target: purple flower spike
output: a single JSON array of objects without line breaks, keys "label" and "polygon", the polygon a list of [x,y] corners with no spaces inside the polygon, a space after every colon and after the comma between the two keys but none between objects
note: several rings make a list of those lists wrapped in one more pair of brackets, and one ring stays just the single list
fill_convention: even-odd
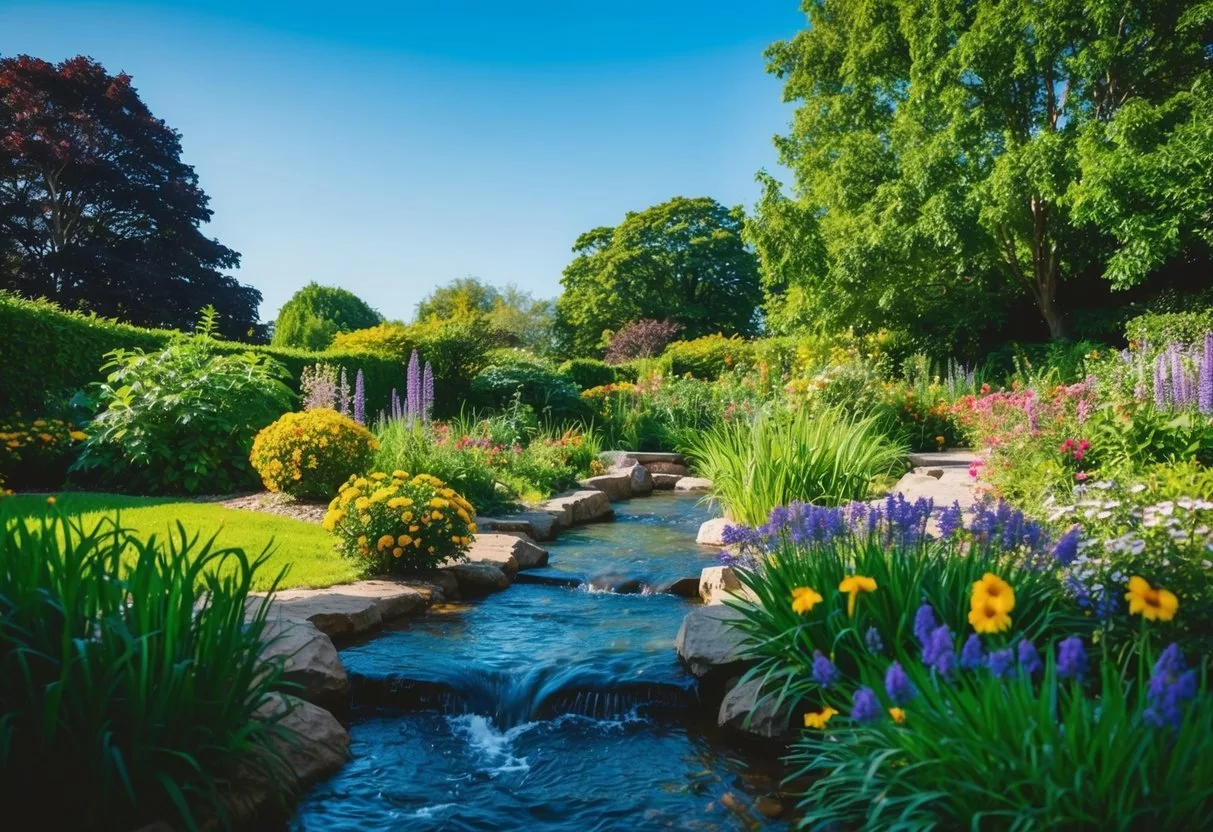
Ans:
[{"label": "purple flower spike", "polygon": [[962,648],[959,664],[962,669],[970,671],[976,670],[984,664],[984,653],[980,637],[975,633],[969,636]]},{"label": "purple flower spike", "polygon": [[422,407],[422,385],[420,363],[417,351],[414,348],[407,366],[406,381],[406,413],[409,419],[416,419],[421,415]]},{"label": "purple flower spike", "polygon": [[938,627],[933,631],[928,645],[923,651],[923,661],[930,666],[940,675],[945,677],[950,676],[955,667],[956,661],[952,635],[946,624]]},{"label": "purple flower spike", "polygon": [[871,654],[876,655],[881,655],[884,651],[884,646],[879,631],[873,626],[869,626],[864,637],[866,647]]},{"label": "purple flower spike", "polygon": [[885,680],[886,692],[893,703],[898,706],[906,705],[914,696],[916,692],[905,671],[899,663],[895,661],[889,667],[886,673]]},{"label": "purple flower spike", "polygon": [[873,722],[880,717],[882,710],[880,703],[874,692],[869,687],[860,687],[854,694],[851,717],[855,721],[861,723]]},{"label": "purple flower spike", "polygon": [[1207,415],[1213,415],[1213,332],[1207,332],[1204,339],[1203,353],[1200,364],[1198,381],[1197,402],[1201,413]]},{"label": "purple flower spike", "polygon": [[354,419],[360,424],[366,424],[365,405],[365,382],[363,372],[358,370],[355,381],[354,400]]},{"label": "purple flower spike", "polygon": [[422,400],[421,415],[426,424],[430,421],[433,409],[434,401],[434,381],[433,372],[430,363],[427,361],[424,366],[422,385]]},{"label": "purple flower spike", "polygon": [[1196,695],[1198,684],[1195,670],[1187,670],[1183,656],[1177,644],[1173,643],[1162,653],[1154,666],[1147,693],[1148,706],[1143,712],[1143,719],[1152,726],[1161,728],[1167,724],[1177,730],[1183,720],[1183,704]]},{"label": "purple flower spike", "polygon": [[841,679],[841,673],[828,657],[819,651],[815,651],[812,668],[812,678],[819,686],[828,687]]},{"label": "purple flower spike", "polygon": [[1080,535],[1080,526],[1075,524],[1059,539],[1052,552],[1054,560],[1061,566],[1068,566],[1073,563],[1077,555]]},{"label": "purple flower spike", "polygon": [[1057,659],[1056,668],[1058,677],[1078,680],[1084,675],[1087,665],[1087,655],[1081,639],[1077,636],[1070,636],[1061,642],[1057,649]]},{"label": "purple flower spike", "polygon": [[1036,674],[1044,667],[1038,652],[1033,644],[1028,639],[1024,639],[1019,642],[1017,649],[1018,661],[1021,669],[1030,675]]},{"label": "purple flower spike", "polygon": [[999,679],[1005,679],[1013,671],[1015,660],[1014,652],[1009,648],[1000,650],[992,651],[987,658],[987,666],[992,676]]},{"label": "purple flower spike", "polygon": [[931,639],[931,635],[936,628],[937,624],[932,608],[929,604],[924,602],[917,611],[914,620],[913,631],[920,644],[926,649]]}]

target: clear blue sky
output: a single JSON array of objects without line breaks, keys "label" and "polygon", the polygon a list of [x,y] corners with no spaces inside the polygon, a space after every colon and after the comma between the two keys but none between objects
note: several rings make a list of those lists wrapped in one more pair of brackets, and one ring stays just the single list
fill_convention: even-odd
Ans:
[{"label": "clear blue sky", "polygon": [[789,120],[778,80],[764,72],[762,50],[805,24],[797,0],[666,0],[463,2],[459,0],[380,2],[70,2],[0,0],[0,54],[26,53],[55,61],[83,52],[113,71],[127,71],[151,110],[183,134],[184,159],[195,166],[215,214],[207,232],[244,255],[237,277],[263,292],[262,319],[270,320],[291,293],[310,280],[347,287],[390,317],[411,317],[415,305],[434,285],[473,274],[498,285],[512,282],[542,297],[555,296],[577,234],[676,195],[713,197],[726,204],[754,204],[756,170],[777,166],[771,139]]}]

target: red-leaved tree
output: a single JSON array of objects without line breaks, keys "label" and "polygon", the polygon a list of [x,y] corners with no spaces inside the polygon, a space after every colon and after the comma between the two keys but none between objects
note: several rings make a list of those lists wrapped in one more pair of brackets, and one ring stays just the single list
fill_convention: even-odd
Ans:
[{"label": "red-leaved tree", "polygon": [[661,353],[668,344],[673,341],[681,329],[680,325],[670,320],[641,319],[627,324],[612,336],[605,354],[606,363],[617,364],[636,358],[649,358]]}]

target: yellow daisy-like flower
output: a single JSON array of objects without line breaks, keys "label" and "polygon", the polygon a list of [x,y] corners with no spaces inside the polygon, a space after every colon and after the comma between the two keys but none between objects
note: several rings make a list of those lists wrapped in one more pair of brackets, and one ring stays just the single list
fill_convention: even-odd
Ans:
[{"label": "yellow daisy-like flower", "polygon": [[395,547],[392,551],[393,556],[397,558],[401,557],[403,553],[403,548],[399,547]]},{"label": "yellow daisy-like flower", "polygon": [[420,526],[415,524],[409,526],[409,533],[413,533],[417,532],[420,528]]},{"label": "yellow daisy-like flower", "polygon": [[1003,632],[1011,627],[1011,616],[996,601],[987,598],[979,603],[974,603],[968,617],[970,623],[976,632],[985,634]]},{"label": "yellow daisy-like flower", "polygon": [[853,617],[857,599],[860,593],[873,592],[877,589],[876,581],[872,578],[859,575],[851,575],[842,580],[839,585],[839,591],[848,594],[847,606],[848,610],[848,617]]},{"label": "yellow daisy-like flower", "polygon": [[1139,614],[1149,621],[1159,621],[1166,622],[1172,620],[1176,614],[1179,604],[1177,596],[1168,590],[1152,587],[1143,577],[1135,576],[1130,579],[1125,599],[1129,602],[1129,614]]},{"label": "yellow daisy-like flower", "polygon": [[87,439],[87,435],[81,431],[77,430],[72,432],[68,435],[75,441],[83,441]]},{"label": "yellow daisy-like flower", "polygon": [[893,707],[888,710],[889,715],[896,724],[904,724],[906,717],[905,711],[902,709],[897,707]]},{"label": "yellow daisy-like flower", "polygon": [[1015,594],[1013,588],[1004,580],[992,573],[988,572],[983,575],[982,579],[974,583],[971,598],[971,607],[974,609],[988,601],[1005,613],[1011,613],[1015,606]]},{"label": "yellow daisy-like flower", "polygon": [[402,547],[410,545],[412,542],[412,538],[408,535],[401,534],[397,539],[398,545]]},{"label": "yellow daisy-like flower", "polygon": [[407,479],[409,476],[409,474],[402,470],[398,469],[392,472],[392,477],[395,479]]},{"label": "yellow daisy-like flower", "polygon": [[439,511],[436,510],[431,513],[430,517],[435,521],[439,521],[443,519],[443,514]]},{"label": "yellow daisy-like flower", "polygon": [[798,587],[793,589],[792,594],[792,607],[793,611],[799,614],[804,614],[812,610],[815,605],[823,600],[822,596],[810,587]]},{"label": "yellow daisy-like flower", "polygon": [[378,548],[383,549],[391,547],[395,544],[395,538],[389,534],[384,534],[378,541]]},{"label": "yellow daisy-like flower", "polygon": [[358,497],[355,501],[355,508],[362,511],[370,507],[371,500],[364,496],[362,497]]},{"label": "yellow daisy-like flower", "polygon": [[838,713],[836,709],[826,706],[819,712],[809,712],[804,714],[804,727],[817,730],[824,730],[832,717]]},{"label": "yellow daisy-like flower", "polygon": [[386,479],[387,475],[381,472],[375,472],[370,475],[373,480],[380,481]]},{"label": "yellow daisy-like flower", "polygon": [[366,547],[368,544],[368,539],[366,535],[362,535],[358,537],[357,541],[360,546]]}]

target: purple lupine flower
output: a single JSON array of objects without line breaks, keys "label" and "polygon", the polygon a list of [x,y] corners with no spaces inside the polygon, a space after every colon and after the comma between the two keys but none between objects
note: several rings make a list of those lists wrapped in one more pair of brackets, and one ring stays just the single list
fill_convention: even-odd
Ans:
[{"label": "purple lupine flower", "polygon": [[915,636],[924,649],[928,647],[933,632],[937,625],[933,610],[929,603],[924,602],[917,611],[914,620],[913,631]]},{"label": "purple lupine flower", "polygon": [[957,500],[952,505],[941,512],[939,519],[939,530],[941,539],[947,540],[953,537],[962,527],[962,510]]},{"label": "purple lupine flower", "polygon": [[758,531],[748,526],[739,524],[735,525],[730,524],[725,526],[722,532],[721,539],[725,546],[739,546],[745,548],[760,546],[761,538]]},{"label": "purple lupine flower", "polygon": [[1198,407],[1201,413],[1208,415],[1213,414],[1213,331],[1206,333],[1204,340],[1203,353],[1200,364],[1198,379]]},{"label": "purple lupine flower", "polygon": [[1154,666],[1147,693],[1148,706],[1143,712],[1143,718],[1148,724],[1160,728],[1167,724],[1177,729],[1183,720],[1182,705],[1196,695],[1198,684],[1195,670],[1187,670],[1183,655],[1176,643],[1172,643],[1160,656]]},{"label": "purple lupine flower", "polygon": [[1044,667],[1038,652],[1033,644],[1028,639],[1023,639],[1018,643],[1017,650],[1018,661],[1021,669],[1030,675],[1036,674]]},{"label": "purple lupine flower", "polygon": [[894,661],[889,667],[885,676],[885,686],[886,692],[894,705],[901,706],[907,703],[915,696],[916,692],[904,669],[899,662]]},{"label": "purple lupine flower", "polygon": [[962,648],[959,664],[962,669],[972,671],[977,669],[983,665],[984,661],[984,654],[982,644],[979,636],[975,633],[969,636]]},{"label": "purple lupine flower", "polygon": [[929,644],[923,651],[923,662],[930,666],[941,676],[950,676],[954,669],[956,661],[952,635],[946,624],[938,626],[932,633]]},{"label": "purple lupine flower", "polygon": [[424,366],[423,372],[422,389],[422,418],[427,423],[431,420],[434,404],[434,378],[431,364],[427,361]]},{"label": "purple lupine flower", "polygon": [[1085,648],[1080,637],[1072,635],[1059,643],[1057,650],[1056,670],[1058,677],[1078,680],[1084,675],[1087,665],[1087,657]]},{"label": "purple lupine flower", "polygon": [[391,418],[393,421],[403,419],[403,412],[400,397],[397,388],[391,389],[390,404],[390,408]]},{"label": "purple lupine flower", "polygon": [[1170,344],[1168,351],[1170,358],[1172,393],[1173,402],[1176,406],[1181,408],[1187,404],[1186,385],[1186,374],[1184,368],[1182,351],[1178,344]]},{"label": "purple lupine flower", "polygon": [[422,410],[422,387],[420,362],[417,350],[413,349],[408,363],[406,375],[406,413],[410,419],[416,419],[420,417]]},{"label": "purple lupine flower", "polygon": [[829,658],[819,651],[815,651],[812,667],[812,678],[819,686],[828,687],[841,679],[841,673]]},{"label": "purple lupine flower", "polygon": [[1052,553],[1054,560],[1062,566],[1068,566],[1073,563],[1077,555],[1080,535],[1080,526],[1076,523],[1061,537],[1053,548]]},{"label": "purple lupine flower", "polygon": [[992,676],[999,679],[1004,679],[1011,673],[1014,667],[1015,659],[1014,652],[1009,648],[991,651],[987,658],[987,666]]},{"label": "purple lupine flower", "polygon": [[350,388],[347,376],[346,369],[342,367],[340,373],[340,378],[338,394],[338,412],[344,416],[349,416],[350,396]]},{"label": "purple lupine flower", "polygon": [[854,694],[851,717],[855,722],[866,723],[874,721],[881,716],[882,710],[879,700],[872,689],[866,686],[858,688]]},{"label": "purple lupine flower", "polygon": [[1161,353],[1156,357],[1153,376],[1154,396],[1155,407],[1161,410],[1166,408],[1169,400],[1169,394],[1166,381],[1165,369],[1166,357],[1165,353]]},{"label": "purple lupine flower", "polygon": [[865,633],[864,640],[868,651],[874,655],[881,655],[884,651],[884,646],[879,631],[873,626],[869,626]]},{"label": "purple lupine flower", "polygon": [[354,420],[363,426],[366,422],[365,413],[365,382],[363,373],[360,368],[356,374],[354,394]]}]

